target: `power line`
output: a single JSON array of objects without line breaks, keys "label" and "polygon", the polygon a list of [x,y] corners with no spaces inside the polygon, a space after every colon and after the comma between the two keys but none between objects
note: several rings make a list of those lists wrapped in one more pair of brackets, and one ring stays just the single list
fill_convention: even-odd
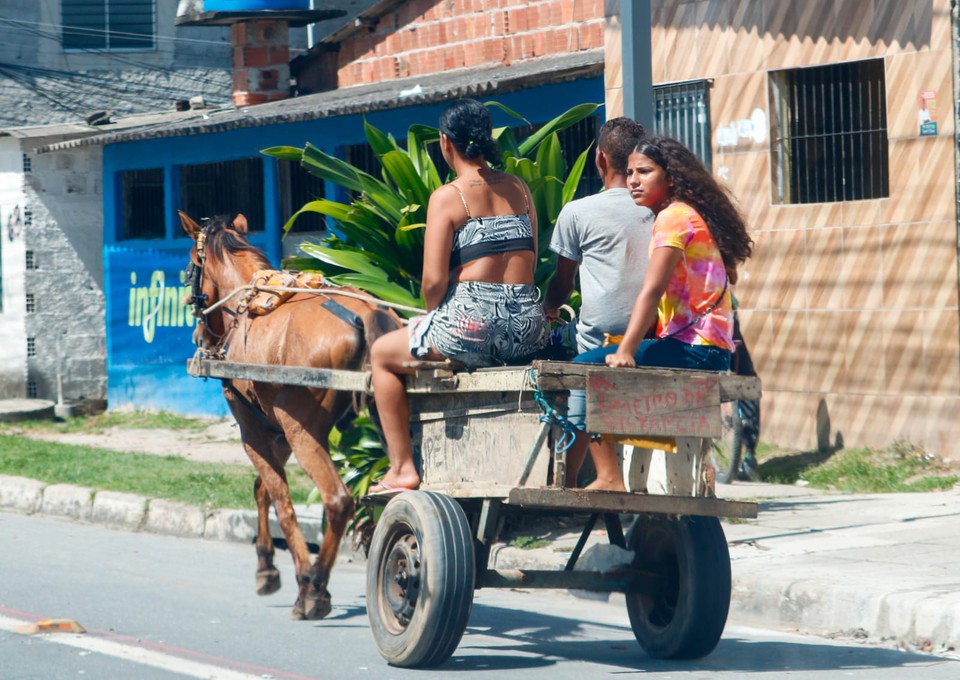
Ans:
[{"label": "power line", "polygon": [[[72,72],[0,62],[0,67],[56,82],[64,82],[72,84],[87,84],[99,91],[107,89],[126,94],[130,92],[139,92],[153,95],[157,98],[164,98],[171,99],[184,98],[185,94],[181,89],[155,84],[144,84],[132,83],[121,79],[115,80],[105,80],[99,76],[81,72]],[[186,77],[177,72],[173,72],[174,76]]]},{"label": "power line", "polygon": [[[144,62],[139,62],[133,59],[125,58],[107,50],[103,50],[92,48],[81,48],[82,51],[104,57],[142,69],[157,71],[168,74],[175,73],[172,69],[158,66]],[[29,33],[55,42],[62,45],[59,35],[50,34],[35,28],[22,27],[23,30]],[[198,82],[217,87],[222,86],[221,83],[200,77],[181,74],[181,77]],[[0,18],[0,23],[10,24],[17,23],[7,19]]]},{"label": "power line", "polygon": [[79,110],[69,105],[61,98],[50,95],[24,75],[9,71],[0,65],[0,74],[6,75],[9,79],[20,84],[40,96],[49,101],[57,108],[68,111],[81,118],[83,118],[85,114]]},{"label": "power line", "polygon": [[[63,24],[57,24],[35,21],[28,21],[12,19],[0,19],[7,22],[42,27],[48,27],[61,30],[69,29],[71,33],[96,35],[103,34],[132,37],[142,37],[146,34],[120,31],[108,29],[101,29]],[[206,44],[221,46],[230,46],[230,42],[170,36],[153,35],[153,39],[175,42]]]}]

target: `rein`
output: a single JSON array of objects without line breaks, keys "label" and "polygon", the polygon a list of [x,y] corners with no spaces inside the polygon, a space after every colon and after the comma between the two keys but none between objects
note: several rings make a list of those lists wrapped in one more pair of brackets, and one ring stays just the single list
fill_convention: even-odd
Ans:
[{"label": "rein", "polygon": [[318,289],[310,288],[298,288],[274,286],[258,286],[251,284],[246,284],[235,289],[216,303],[205,308],[201,309],[201,313],[206,315],[223,305],[238,294],[248,290],[254,290],[270,292],[286,292],[325,295],[338,295],[364,301],[378,306],[415,313],[425,313],[424,309],[381,300],[372,296],[331,288]]}]

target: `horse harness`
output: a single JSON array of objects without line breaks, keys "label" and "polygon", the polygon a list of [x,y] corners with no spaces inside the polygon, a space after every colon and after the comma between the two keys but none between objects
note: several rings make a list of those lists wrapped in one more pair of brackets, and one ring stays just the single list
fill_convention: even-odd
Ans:
[{"label": "horse harness", "polygon": [[[191,286],[191,294],[186,302],[193,307],[192,313],[198,320],[198,324],[203,324],[211,334],[218,337],[218,342],[213,351],[198,346],[198,354],[203,354],[207,358],[224,359],[226,352],[226,340],[230,332],[239,325],[241,314],[224,306],[225,311],[234,317],[233,324],[221,334],[214,333],[205,321],[207,304],[209,297],[203,291],[203,276],[206,259],[205,245],[208,234],[209,220],[197,235],[196,244],[198,264],[191,260],[187,266],[184,281]],[[320,305],[343,321],[358,330],[361,344],[365,341],[365,329],[362,317],[326,295],[326,300]],[[225,390],[229,391],[264,426],[275,433],[282,434],[283,430],[270,422],[263,410],[256,406],[233,385],[232,379],[222,377],[221,381]]]}]

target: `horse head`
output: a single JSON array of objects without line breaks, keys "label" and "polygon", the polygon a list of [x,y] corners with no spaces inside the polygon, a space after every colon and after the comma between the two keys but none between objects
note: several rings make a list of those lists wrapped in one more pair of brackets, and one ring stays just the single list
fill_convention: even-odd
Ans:
[{"label": "horse head", "polygon": [[178,211],[183,229],[194,241],[186,274],[186,282],[191,288],[191,294],[185,302],[193,307],[193,314],[198,320],[193,339],[198,346],[216,347],[227,330],[223,310],[230,312],[223,303],[219,308],[220,313],[211,313],[209,308],[222,302],[221,297],[229,294],[238,287],[248,283],[254,271],[269,268],[269,264],[262,252],[247,242],[247,221],[241,213],[232,219],[222,216],[204,219],[202,226],[182,211]]}]

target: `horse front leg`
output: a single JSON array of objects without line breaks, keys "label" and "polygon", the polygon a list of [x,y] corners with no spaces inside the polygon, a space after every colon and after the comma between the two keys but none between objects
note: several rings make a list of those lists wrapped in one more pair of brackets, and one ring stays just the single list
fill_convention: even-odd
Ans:
[{"label": "horse front leg", "polygon": [[[341,479],[328,451],[328,434],[332,423],[321,418],[315,417],[308,421],[309,430],[293,418],[282,418],[284,430],[299,464],[312,480],[322,495],[326,525],[318,555],[310,572],[309,585],[305,600],[305,617],[312,619],[325,617],[331,610],[331,596],[327,588],[343,536],[349,521],[353,515],[355,504],[353,498]],[[330,413],[332,409],[328,407],[319,409],[319,413]]]},{"label": "horse front leg", "polygon": [[261,596],[273,594],[281,588],[281,579],[279,570],[275,567],[274,562],[275,549],[269,526],[269,511],[271,503],[271,499],[259,474],[254,484],[254,494],[258,517],[256,543],[257,564],[256,579],[257,594]]},{"label": "horse front leg", "polygon": [[[311,578],[311,566],[309,549],[298,525],[296,515],[290,495],[284,465],[289,455],[289,447],[273,439],[265,433],[252,434],[244,439],[245,448],[258,473],[262,488],[257,494],[258,510],[258,536],[269,536],[268,506],[260,513],[261,494],[265,500],[272,500],[279,524],[293,559],[298,587],[298,596],[291,613],[292,619],[319,618],[308,615],[307,596]],[[258,543],[258,584],[260,567],[261,547]],[[272,550],[272,546],[262,555],[267,556]]]}]

